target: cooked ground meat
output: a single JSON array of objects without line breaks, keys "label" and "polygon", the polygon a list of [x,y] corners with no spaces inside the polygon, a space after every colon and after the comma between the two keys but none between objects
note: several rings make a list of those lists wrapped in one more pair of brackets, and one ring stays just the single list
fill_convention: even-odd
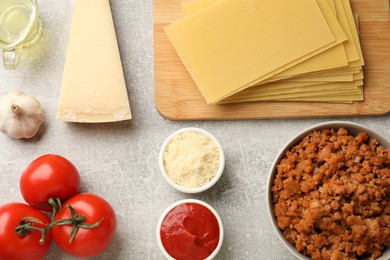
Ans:
[{"label": "cooked ground meat", "polygon": [[277,173],[274,180],[272,190],[274,206],[274,211],[278,225],[286,239],[296,247],[298,251],[314,259],[357,259],[363,256],[372,259],[379,257],[384,250],[390,246],[390,150],[379,145],[377,140],[368,138],[367,134],[363,132],[355,136],[350,135],[345,128],[314,131],[305,136],[301,142],[290,149],[277,166]]}]

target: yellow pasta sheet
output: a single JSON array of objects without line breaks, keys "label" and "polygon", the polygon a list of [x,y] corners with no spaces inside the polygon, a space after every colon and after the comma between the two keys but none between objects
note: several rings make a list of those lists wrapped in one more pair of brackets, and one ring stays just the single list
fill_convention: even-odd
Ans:
[{"label": "yellow pasta sheet", "polygon": [[[364,78],[362,68],[364,62],[360,44],[358,35],[357,26],[349,4],[349,0],[335,0],[335,8],[341,25],[348,36],[348,41],[344,42],[346,50],[348,50],[348,59],[350,65],[346,68],[321,72],[314,74],[314,75],[333,78],[338,73],[350,73],[354,81],[359,85],[363,85],[361,80]],[[262,88],[263,84],[246,89],[223,101],[223,103],[234,102],[238,100],[241,102],[263,100],[262,96],[264,91]],[[277,85],[275,85],[268,91],[273,91],[276,95],[280,93],[278,89],[281,88]],[[326,95],[325,89],[323,94]],[[319,91],[317,94],[322,95]],[[361,100],[360,96],[357,100]],[[340,85],[341,88],[344,85]]]},{"label": "yellow pasta sheet", "polygon": [[331,93],[333,94],[340,93],[350,93],[354,94],[362,83],[361,79],[353,82],[334,82],[318,84],[305,84],[301,85],[296,82],[290,83],[286,82],[284,85],[280,84],[278,89],[272,88],[268,88],[265,86],[262,92],[254,91],[249,95],[241,95],[241,93],[238,93],[228,98],[221,101],[221,103],[243,102],[245,101],[268,100],[275,99],[283,97],[284,98],[293,97],[297,98],[300,96],[311,96],[314,92],[316,96],[317,95],[323,95]]},{"label": "yellow pasta sheet", "polygon": [[326,75],[310,76],[296,77],[289,79],[283,81],[285,82],[324,82],[322,83],[329,82],[350,82],[356,80],[361,80],[365,77],[363,77],[363,73],[364,72],[360,71],[356,73],[335,74],[330,75]]},{"label": "yellow pasta sheet", "polygon": [[[347,40],[346,36],[337,19],[335,13],[335,9],[330,6],[328,1],[333,1],[331,0],[316,0],[331,29],[335,36],[338,44],[335,46],[315,56],[277,74],[266,80],[264,80],[260,83],[265,83],[277,80],[293,77],[299,75],[338,68],[348,67],[348,62],[344,47],[341,43]],[[219,0],[194,0],[190,1],[186,1],[182,3],[182,10],[185,16],[190,15],[218,1]]]},{"label": "yellow pasta sheet", "polygon": [[315,76],[297,77],[285,80],[285,82],[331,82],[349,82],[354,80],[353,74],[349,73],[345,74],[333,75]]},{"label": "yellow pasta sheet", "polygon": [[214,103],[243,89],[260,80],[268,78],[277,73],[295,65],[336,45],[336,39],[317,3],[312,0],[302,0],[298,2],[287,0],[220,0],[192,14],[165,27],[166,32],[183,63],[189,72],[208,103]]},{"label": "yellow pasta sheet", "polygon": [[[347,102],[358,101],[362,100],[362,96],[363,94],[361,90],[361,86],[360,86],[350,90],[326,90],[326,92],[320,91],[316,91],[300,93],[291,93],[287,94],[272,95],[257,97],[253,97],[253,101],[315,101],[315,100],[323,102],[337,102],[341,101],[342,103]],[[230,103],[251,102],[250,98],[248,99],[236,99],[225,103]],[[220,104],[225,104],[223,100]]]},{"label": "yellow pasta sheet", "polygon": [[[355,22],[356,20],[352,13],[349,1],[347,0],[327,0],[331,7],[335,12],[337,14],[337,18],[340,24],[347,36],[349,40],[343,42],[345,52],[347,53],[348,66],[346,67],[331,69],[320,71],[314,71],[314,70],[310,73],[303,73],[302,76],[321,76],[330,77],[338,75],[341,73],[345,75],[347,73],[354,74],[359,73],[363,76],[361,67],[364,65],[364,62],[357,30],[358,27]],[[298,65],[275,76],[267,80],[266,82],[289,79],[289,77],[283,74],[293,69],[298,68],[301,64]],[[319,55],[310,60],[315,60]],[[193,0],[196,1],[203,1],[201,0]],[[321,5],[324,5],[323,1]],[[261,85],[260,83],[255,85]],[[304,64],[305,62],[301,63]]]},{"label": "yellow pasta sheet", "polygon": [[348,94],[339,94],[334,96],[332,95],[315,96],[309,97],[303,97],[298,99],[292,98],[278,100],[281,101],[290,101],[311,102],[317,102],[338,103],[352,103],[356,101],[362,101],[363,99],[363,90],[361,85],[360,88],[360,93],[352,95]]},{"label": "yellow pasta sheet", "polygon": [[[354,61],[350,66],[364,66],[364,60],[360,42],[358,30],[358,26],[359,25],[355,24],[355,21],[349,0],[338,0],[334,0],[336,5],[336,10],[340,9],[340,13],[342,11],[347,18],[348,26],[345,26],[344,32],[349,30],[350,34],[349,39],[351,36],[351,42],[353,42],[356,51],[358,55],[358,60]],[[338,4],[341,1],[342,7]]]}]

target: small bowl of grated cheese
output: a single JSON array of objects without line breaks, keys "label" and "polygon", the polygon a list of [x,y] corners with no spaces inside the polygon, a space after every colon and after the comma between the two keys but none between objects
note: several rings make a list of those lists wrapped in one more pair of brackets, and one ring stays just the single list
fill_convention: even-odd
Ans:
[{"label": "small bowl of grated cheese", "polygon": [[190,127],[181,129],[173,133],[166,139],[161,148],[159,156],[159,166],[162,174],[166,181],[174,188],[179,191],[186,193],[198,193],[206,190],[213,186],[219,179],[223,172],[225,164],[224,152],[218,140],[210,133],[202,129],[194,127]]}]

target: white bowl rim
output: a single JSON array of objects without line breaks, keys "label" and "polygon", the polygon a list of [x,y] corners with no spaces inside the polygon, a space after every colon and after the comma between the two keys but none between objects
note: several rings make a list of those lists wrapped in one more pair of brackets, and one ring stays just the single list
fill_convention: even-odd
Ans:
[{"label": "white bowl rim", "polygon": [[219,225],[219,239],[217,247],[215,249],[210,256],[209,256],[204,260],[211,260],[217,255],[221,248],[223,243],[224,237],[224,230],[222,221],[219,215],[215,209],[212,206],[205,202],[201,200],[195,199],[183,199],[175,202],[171,204],[165,209],[163,213],[162,213],[157,225],[156,232],[157,239],[158,245],[161,251],[166,258],[166,259],[171,260],[176,260],[171,256],[169,255],[162,243],[161,238],[160,231],[161,225],[167,214],[174,208],[179,205],[186,203],[195,203],[204,206],[212,212],[216,218]]},{"label": "white bowl rim", "polygon": [[[372,129],[368,127],[361,124],[348,121],[337,120],[335,121],[328,121],[316,124],[306,128],[301,131],[289,140],[279,151],[272,164],[268,177],[266,189],[267,198],[266,202],[267,206],[267,211],[269,219],[272,223],[272,227],[276,232],[280,240],[284,245],[293,255],[299,259],[304,260],[310,260],[310,258],[305,256],[298,252],[294,246],[288,242],[278,227],[273,211],[272,194],[271,190],[273,181],[276,171],[276,166],[279,161],[284,157],[286,151],[290,149],[294,145],[298,144],[301,139],[310,132],[316,130],[331,128],[337,128],[344,127],[351,135],[351,131],[356,133],[360,130],[366,132],[369,138],[376,138],[381,146],[386,148],[390,148],[390,142],[383,136]],[[385,260],[390,259],[390,250],[389,248],[376,260]]]},{"label": "white bowl rim", "polygon": [[[181,192],[190,194],[199,193],[209,189],[216,183],[217,183],[221,176],[224,170],[225,164],[225,158],[223,149],[220,143],[216,137],[209,132],[201,128],[195,127],[185,127],[187,128],[182,128],[174,132],[168,136],[162,145],[159,154],[159,165],[160,171],[162,175],[169,185],[175,189]],[[163,156],[164,152],[166,148],[169,143],[175,136],[185,132],[197,132],[205,135],[211,139],[217,146],[219,150],[220,154],[220,164],[215,176],[207,183],[200,187],[192,188],[185,187],[176,183],[171,179],[167,173],[164,165]]]}]

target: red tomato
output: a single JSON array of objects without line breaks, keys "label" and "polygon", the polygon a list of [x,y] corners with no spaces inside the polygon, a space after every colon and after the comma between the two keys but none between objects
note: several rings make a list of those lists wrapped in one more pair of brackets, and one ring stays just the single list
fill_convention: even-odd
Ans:
[{"label": "red tomato", "polygon": [[80,188],[80,176],[78,171],[74,165],[67,159],[61,156],[53,154],[46,154],[36,159],[29,164],[22,174],[20,181],[20,188],[22,195],[26,202],[35,208],[46,211],[50,211],[51,207],[47,203],[50,198],[60,199],[61,201],[65,201],[79,192]]},{"label": "red tomato", "polygon": [[66,205],[70,205],[74,209],[78,216],[84,216],[85,218],[84,222],[90,225],[92,225],[102,220],[98,227],[87,229],[80,226],[72,242],[69,242],[72,230],[72,225],[68,225],[54,226],[52,230],[54,238],[59,247],[69,254],[78,257],[90,257],[98,255],[104,251],[111,241],[114,235],[116,227],[116,218],[114,210],[109,203],[99,196],[89,193],[81,193],[76,195],[63,204],[62,210],[58,212],[55,217],[55,221],[72,218],[70,208]]},{"label": "red tomato", "polygon": [[46,254],[49,249],[52,239],[51,230],[47,233],[46,238],[43,244],[39,243],[42,233],[36,230],[31,230],[23,236],[19,236],[15,230],[15,227],[19,226],[22,219],[27,216],[32,217],[44,223],[45,224],[34,223],[33,226],[43,228],[50,223],[49,217],[45,214],[37,210],[26,204],[18,203],[9,203],[4,205],[0,206],[0,260],[17,260],[24,259],[35,260],[42,259]]}]

